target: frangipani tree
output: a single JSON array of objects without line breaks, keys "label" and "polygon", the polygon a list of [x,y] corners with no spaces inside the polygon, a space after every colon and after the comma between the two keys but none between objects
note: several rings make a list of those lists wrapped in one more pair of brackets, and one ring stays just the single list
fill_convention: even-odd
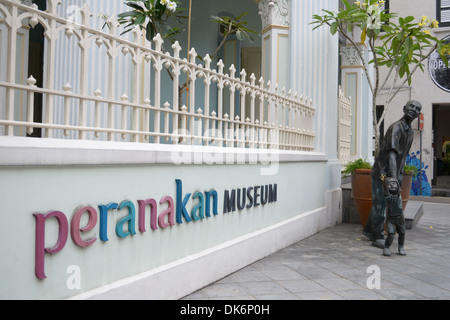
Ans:
[{"label": "frangipani tree", "polygon": [[[124,33],[132,31],[137,26],[146,30],[146,36],[149,41],[152,41],[154,36],[159,33],[163,39],[169,39],[172,43],[176,41],[176,35],[183,31],[180,27],[173,26],[173,22],[177,22],[181,25],[183,20],[190,17],[183,15],[184,9],[179,8],[180,3],[178,1],[166,0],[129,0],[124,3],[133,10],[118,14],[118,22],[125,25]],[[241,19],[249,13],[246,12],[235,18],[229,17],[222,17],[212,16],[212,21],[219,23],[222,27],[222,34],[223,40],[219,45],[215,51],[210,57],[213,61],[217,57],[226,40],[232,35],[236,35],[237,39],[241,41],[247,39],[253,42],[252,34],[258,33],[246,27],[247,22]]]},{"label": "frangipani tree", "polygon": [[134,29],[136,25],[146,30],[146,34],[147,40],[152,41],[153,37],[159,32],[163,38],[167,38],[173,42],[175,41],[175,36],[181,31],[180,27],[172,27],[168,21],[175,20],[180,22],[187,17],[183,15],[183,10],[178,9],[179,2],[168,0],[129,0],[124,3],[131,8],[131,11],[123,12],[118,15],[118,21],[122,24],[126,24],[124,33],[129,32]]},{"label": "frangipani tree", "polygon": [[[424,16],[417,20],[414,16],[400,17],[381,8],[385,1],[381,0],[372,0],[358,1],[351,4],[346,0],[342,0],[345,6],[336,13],[323,9],[324,15],[313,15],[314,29],[324,26],[329,27],[331,34],[340,33],[356,49],[362,64],[372,95],[372,102],[373,122],[375,137],[375,154],[377,154],[380,146],[380,127],[390,103],[400,90],[406,83],[411,84],[413,74],[419,69],[424,70],[424,62],[434,50],[438,51],[444,63],[448,66],[449,45],[444,45],[442,41],[431,35],[430,29],[437,28],[439,23],[435,20],[431,20]],[[377,97],[382,91],[387,92],[384,112],[377,122],[376,111],[376,105]],[[372,59],[366,63],[364,56],[364,51],[367,47],[372,54]],[[374,74],[369,73],[369,64],[373,64]],[[379,68],[387,68],[387,72],[382,75]],[[354,33],[358,33],[358,39],[355,39]]]}]

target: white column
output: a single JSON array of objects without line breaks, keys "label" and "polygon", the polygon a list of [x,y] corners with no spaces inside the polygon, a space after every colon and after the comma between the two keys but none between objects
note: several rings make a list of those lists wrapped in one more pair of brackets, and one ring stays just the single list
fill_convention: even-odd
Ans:
[{"label": "white column", "polygon": [[[361,60],[356,50],[352,45],[342,46],[340,50],[341,58],[341,71],[342,87],[344,92],[347,97],[351,97],[352,103],[352,121],[351,125],[352,135],[350,155],[352,160],[359,158],[366,158],[372,161],[372,138],[373,134],[372,117],[371,94]],[[364,57],[367,62],[369,58],[369,53],[364,49]]]},{"label": "white column", "polygon": [[290,31],[290,43],[291,49],[290,72],[292,89],[312,99],[316,112],[315,117],[316,151],[327,154],[328,160],[325,175],[325,202],[328,208],[329,221],[339,221],[341,217],[339,202],[340,202],[341,168],[337,155],[338,119],[338,83],[339,61],[339,40],[337,35],[332,36],[329,30],[325,27],[312,30],[314,26],[310,24],[315,14],[322,14],[323,9],[337,12],[339,8],[339,1],[331,0],[291,0],[290,5],[291,22]]},{"label": "white column", "polygon": [[[289,27],[290,21],[289,8],[289,4],[288,0],[257,0],[259,8],[259,13],[262,20],[262,75],[266,85],[270,81],[272,88],[277,87],[281,93],[282,88],[290,88],[289,64],[290,60],[289,37]],[[277,118],[274,112],[274,108],[268,108],[272,111],[268,115],[268,119],[282,119],[279,115]]]}]

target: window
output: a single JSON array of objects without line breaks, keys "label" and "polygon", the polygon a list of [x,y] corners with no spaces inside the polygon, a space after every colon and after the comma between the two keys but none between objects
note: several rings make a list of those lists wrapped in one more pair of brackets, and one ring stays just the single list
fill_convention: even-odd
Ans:
[{"label": "window", "polygon": [[450,26],[450,0],[437,0],[437,20],[439,21],[440,27]]},{"label": "window", "polygon": [[389,11],[389,0],[386,0],[385,3],[380,5],[380,9],[383,10],[387,10],[388,13]]}]

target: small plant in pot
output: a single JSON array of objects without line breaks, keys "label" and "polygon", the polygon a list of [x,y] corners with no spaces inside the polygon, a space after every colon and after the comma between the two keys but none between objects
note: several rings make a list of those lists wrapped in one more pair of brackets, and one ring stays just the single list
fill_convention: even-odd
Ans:
[{"label": "small plant in pot", "polygon": [[357,169],[371,170],[372,166],[366,159],[359,158],[359,159],[349,162],[346,166],[344,171],[342,172],[347,173],[354,173]]}]

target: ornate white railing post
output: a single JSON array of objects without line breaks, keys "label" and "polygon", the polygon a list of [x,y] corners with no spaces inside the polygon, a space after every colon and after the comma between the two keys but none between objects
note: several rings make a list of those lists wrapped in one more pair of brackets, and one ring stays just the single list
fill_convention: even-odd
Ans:
[{"label": "ornate white railing post", "polygon": [[[28,92],[28,98],[27,121],[30,125],[34,122],[34,96],[35,92],[31,90],[29,91]],[[31,76],[27,79],[27,84],[33,89],[38,87],[35,85],[37,81],[36,80],[33,76]],[[32,134],[34,130],[33,126],[28,126],[27,129],[27,134],[31,135]]]},{"label": "ornate white railing post", "polygon": [[167,101],[164,104],[164,111],[165,109],[164,115],[164,126],[165,140],[168,141],[169,139],[169,133],[170,135],[169,128],[170,124],[169,123],[169,115],[170,115],[169,111],[171,106],[170,105]]},{"label": "ornate white railing post", "polygon": [[[100,102],[98,100],[96,101],[95,102],[95,126],[96,128],[100,128],[101,118]],[[94,93],[94,94],[97,98],[101,98],[102,93],[98,88]],[[100,134],[100,132],[99,131],[95,131],[95,137],[98,138]]]},{"label": "ornate white railing post", "polygon": [[246,117],[246,77],[247,75],[245,69],[242,69],[240,73],[241,79],[240,79],[243,84],[240,85],[240,117],[241,121],[245,121]]},{"label": "ornate white railing post", "polygon": [[[15,6],[11,6],[10,11],[10,15],[7,15],[4,19],[4,21],[9,28],[8,37],[7,63],[6,66],[6,81],[12,83],[16,83],[16,59],[17,37],[17,31],[21,26],[21,22],[18,18],[18,8]],[[14,104],[15,106],[14,97],[14,90],[11,88],[6,88],[5,102],[5,116],[7,121],[14,121]],[[9,136],[13,136],[13,126],[9,125],[5,125],[5,135]]]},{"label": "ornate white railing post", "polygon": [[[70,98],[69,96],[65,96],[64,99],[64,124],[65,126],[69,126],[70,124]],[[64,89],[65,93],[70,94],[72,93],[72,87],[68,82],[65,86],[64,84],[63,91]],[[69,135],[69,131],[66,129],[65,128],[63,133],[66,137],[67,136]]]},{"label": "ornate white railing post", "polygon": [[204,68],[206,72],[205,71],[204,84],[205,88],[204,93],[205,97],[204,99],[205,103],[204,104],[205,108],[204,112],[205,116],[210,114],[210,95],[211,77],[210,73],[208,71],[210,70],[211,62],[212,61],[208,53],[204,58],[205,64]]},{"label": "ornate white railing post", "polygon": [[[89,33],[84,27],[81,32],[81,38],[79,41],[79,47],[81,51],[80,60],[80,94],[85,97],[88,93],[88,78],[90,74],[89,65],[89,50],[91,46],[91,41]],[[85,127],[87,124],[87,100],[83,98],[80,101],[79,122],[80,126]],[[88,7],[86,3],[80,8],[81,18],[81,22],[83,26],[89,26],[89,18],[92,14]],[[83,130],[79,132],[79,138],[83,140],[86,139],[86,131]]]},{"label": "ornate white railing post", "polygon": [[155,143],[160,143],[160,137],[159,135],[161,126],[160,125],[161,119],[160,121],[161,98],[161,82],[162,60],[162,48],[163,40],[159,33],[152,39],[155,45],[154,49],[156,53],[155,60],[153,66],[154,72],[155,70],[154,85],[155,90],[154,101],[155,112],[154,115],[154,129],[157,134],[154,139]]},{"label": "ornate white railing post", "polygon": [[[119,24],[116,17],[114,15],[107,19],[107,23],[110,33],[109,31],[110,36],[109,45],[107,52],[108,58],[108,70],[109,74],[108,81],[108,97],[110,102],[108,104],[108,120],[107,118],[108,126],[107,124],[108,129],[113,129],[114,127],[115,116],[114,115],[114,103],[112,102],[115,98],[116,72],[116,65],[115,61],[118,54],[117,51],[115,38]],[[108,131],[107,137],[109,141],[114,140],[114,134],[110,131]]]},{"label": "ornate white railing post", "polygon": [[124,102],[121,105],[121,138],[124,139],[126,138],[126,134],[123,132],[126,130],[127,124],[126,126],[127,120],[127,110],[128,108],[126,102],[128,102],[128,96],[124,93],[121,97],[122,102]]},{"label": "ornate white railing post", "polygon": [[[146,98],[144,101],[144,106],[145,106],[144,110],[143,123],[143,129],[144,133],[149,133],[150,129],[150,120],[151,122],[150,115],[150,106],[151,102],[150,99]],[[144,141],[147,142],[149,142],[149,135],[146,134],[144,137]],[[174,124],[174,131],[176,127]]]},{"label": "ornate white railing post", "polygon": [[338,154],[341,166],[345,166],[350,160],[351,134],[351,122],[352,118],[351,109],[351,98],[347,98],[339,85],[339,100],[338,98],[339,106],[339,119],[338,142]]},{"label": "ornate white railing post", "polygon": [[[56,42],[59,37],[59,34],[57,28],[57,21],[52,17],[57,15],[57,6],[61,4],[61,0],[47,0],[48,7],[47,12],[51,14],[52,18],[48,18],[48,28],[44,34],[47,40],[46,47],[46,54],[47,58],[45,75],[46,73],[46,89],[51,90],[55,89],[55,72],[54,63],[56,55]],[[54,94],[46,94],[46,101],[45,124],[53,124],[53,116]],[[53,129],[50,127],[45,130],[45,137],[50,139],[53,135]]]},{"label": "ornate white railing post", "polygon": [[250,111],[250,119],[252,124],[256,123],[255,122],[255,113],[256,105],[255,101],[256,97],[256,90],[254,89],[255,85],[256,77],[254,73],[252,73],[250,77],[250,83],[251,89],[250,94],[251,98]]},{"label": "ornate white railing post", "polygon": [[[179,103],[180,105],[179,96],[180,98],[179,91],[179,85],[180,87],[179,80],[180,74],[181,74],[179,61],[181,48],[177,40],[172,46],[172,47],[174,54],[174,58],[172,71],[173,77],[173,110],[175,111],[174,116],[178,119],[178,111],[180,110]],[[178,120],[175,122],[174,120],[173,132],[174,130],[175,132],[178,127]],[[178,139],[176,139],[176,140],[178,144]]]},{"label": "ornate white railing post", "polygon": [[[218,70],[218,74],[219,76],[217,85],[218,91],[218,101],[217,99],[218,107],[218,130],[223,136],[224,138],[223,129],[223,97],[224,83],[223,72],[224,68],[224,64],[222,60],[218,60],[220,61],[217,64]],[[222,147],[222,142],[221,145]]]},{"label": "ornate white railing post", "polygon": [[[196,60],[197,54],[193,47],[189,52],[189,69],[188,73],[189,103],[189,115],[190,113],[189,129],[193,135],[196,109],[195,101],[196,101],[195,97],[196,87],[196,76],[197,76],[195,68],[196,64]],[[192,138],[191,141],[192,143]]]}]

